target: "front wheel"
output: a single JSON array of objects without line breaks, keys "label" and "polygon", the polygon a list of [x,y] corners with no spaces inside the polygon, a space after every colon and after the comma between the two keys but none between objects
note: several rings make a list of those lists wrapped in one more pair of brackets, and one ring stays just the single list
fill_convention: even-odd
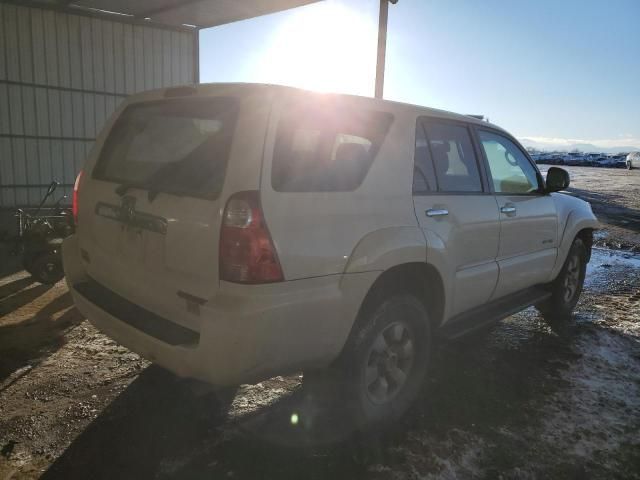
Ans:
[{"label": "front wheel", "polygon": [[387,426],[398,420],[418,397],[425,380],[431,351],[431,330],[427,310],[421,301],[409,294],[396,294],[363,309],[339,362],[329,375],[324,375],[324,380],[330,379],[333,388],[324,389],[324,394],[338,395],[341,404],[348,406],[358,429],[368,429]]},{"label": "front wheel", "polygon": [[551,298],[537,307],[546,319],[552,322],[569,319],[578,301],[582,291],[586,272],[587,258],[587,250],[583,242],[580,238],[576,238],[571,247],[564,265],[557,278],[551,285]]}]

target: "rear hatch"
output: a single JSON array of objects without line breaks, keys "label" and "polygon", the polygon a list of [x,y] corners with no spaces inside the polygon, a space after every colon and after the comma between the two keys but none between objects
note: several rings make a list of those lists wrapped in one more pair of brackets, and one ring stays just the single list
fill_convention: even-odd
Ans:
[{"label": "rear hatch", "polygon": [[193,96],[177,98],[159,98],[130,104],[122,112],[89,162],[79,188],[78,234],[83,260],[90,277],[125,298],[160,315],[194,329],[198,327],[198,316],[184,314],[198,312],[194,306],[211,298],[218,288],[218,248],[221,214],[226,199],[225,182],[235,157],[242,166],[242,185],[238,185],[237,173],[233,188],[257,188],[267,114],[252,106],[255,113],[245,127],[252,133],[238,143],[242,100],[239,96],[220,96]]}]

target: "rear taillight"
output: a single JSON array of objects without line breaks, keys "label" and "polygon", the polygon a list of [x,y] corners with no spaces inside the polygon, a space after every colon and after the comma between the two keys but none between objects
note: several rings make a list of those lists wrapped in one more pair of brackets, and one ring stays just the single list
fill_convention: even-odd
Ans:
[{"label": "rear taillight", "polygon": [[229,198],[224,211],[220,236],[219,261],[220,279],[231,282],[252,284],[284,281],[283,273],[278,259],[276,250],[264,219],[258,192],[254,191],[247,191],[235,194]]},{"label": "rear taillight", "polygon": [[73,189],[72,200],[72,213],[74,221],[77,225],[78,221],[78,192],[80,183],[83,173],[82,169],[78,174],[75,181]]}]

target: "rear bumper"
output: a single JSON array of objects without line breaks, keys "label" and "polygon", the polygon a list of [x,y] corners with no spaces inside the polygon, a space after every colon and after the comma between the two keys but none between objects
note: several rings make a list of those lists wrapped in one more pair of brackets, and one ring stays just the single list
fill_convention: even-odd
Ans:
[{"label": "rear bumper", "polygon": [[[124,321],[112,313],[123,310],[109,309],[110,313],[81,293],[82,287],[76,287],[89,280],[81,261],[76,234],[65,239],[63,247],[63,258],[68,285],[77,308],[101,331],[133,351],[182,377],[195,378],[219,386],[256,382],[275,375],[325,366],[335,359],[343,347],[363,298],[378,274],[374,272],[329,276],[264,285],[246,286],[222,282],[217,295],[199,308],[201,320],[198,341],[183,345],[173,345]],[[132,309],[141,308],[131,304]]]}]

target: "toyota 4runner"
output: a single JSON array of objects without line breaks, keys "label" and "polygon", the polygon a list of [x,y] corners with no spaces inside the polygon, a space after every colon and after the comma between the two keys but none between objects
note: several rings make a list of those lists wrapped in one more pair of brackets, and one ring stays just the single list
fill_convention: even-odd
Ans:
[{"label": "toyota 4runner", "polygon": [[567,171],[550,167],[545,180],[525,150],[511,135],[494,125],[470,117],[422,107],[353,96],[314,93],[286,87],[252,84],[212,84],[156,90],[130,97],[109,120],[77,180],[73,195],[77,232],[65,240],[63,249],[66,278],[77,308],[102,331],[134,351],[178,375],[223,387],[258,381],[276,375],[302,371],[311,378],[318,371],[331,372],[361,425],[385,424],[400,417],[420,392],[435,340],[460,337],[534,304],[549,319],[569,316],[580,295],[597,222],[588,203],[558,192],[570,184]]}]

